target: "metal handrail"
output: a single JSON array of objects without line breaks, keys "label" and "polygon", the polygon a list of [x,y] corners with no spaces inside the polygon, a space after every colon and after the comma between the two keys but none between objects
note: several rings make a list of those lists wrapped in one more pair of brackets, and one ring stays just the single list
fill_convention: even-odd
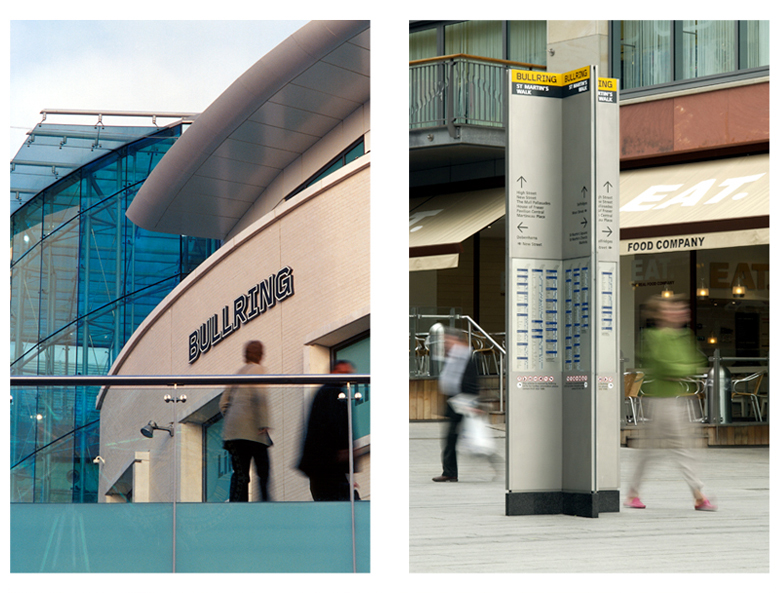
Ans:
[{"label": "metal handrail", "polygon": [[370,374],[301,374],[299,375],[155,375],[144,376],[124,375],[90,376],[26,376],[18,375],[10,377],[11,386],[23,387],[34,386],[185,386],[246,384],[283,385],[306,385],[356,383],[370,383]]},{"label": "metal handrail", "polygon": [[438,56],[409,61],[409,66],[421,65],[431,63],[442,62],[459,59],[463,59],[475,61],[483,61],[489,63],[493,63],[508,66],[515,66],[532,69],[546,70],[547,66],[543,65],[492,58],[467,54],[460,53],[458,54],[451,54],[442,56]]},{"label": "metal handrail", "polygon": [[504,117],[505,85],[504,74],[507,68],[514,66],[532,67],[537,65],[519,63],[463,54],[455,54],[410,62],[409,80],[410,102],[409,123],[410,129],[422,129],[445,126],[452,138],[459,138],[459,127],[463,125],[472,126],[505,127]]}]

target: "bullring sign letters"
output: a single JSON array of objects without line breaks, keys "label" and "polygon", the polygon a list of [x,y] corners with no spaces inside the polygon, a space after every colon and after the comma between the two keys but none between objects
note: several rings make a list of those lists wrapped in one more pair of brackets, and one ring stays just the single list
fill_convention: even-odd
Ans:
[{"label": "bullring sign letters", "polygon": [[220,326],[220,315],[216,313],[210,317],[189,335],[188,346],[190,364],[194,363],[200,355],[207,352],[218,344],[229,335],[236,331],[244,324],[275,306],[277,302],[285,300],[294,294],[293,271],[289,266],[285,266],[275,274],[271,274],[268,278],[251,287],[233,301],[231,314],[231,305],[223,305],[221,312],[221,330]]}]

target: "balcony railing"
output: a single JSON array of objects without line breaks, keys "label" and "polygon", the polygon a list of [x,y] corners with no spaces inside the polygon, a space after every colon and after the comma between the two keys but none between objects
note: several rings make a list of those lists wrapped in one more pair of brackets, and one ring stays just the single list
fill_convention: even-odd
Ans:
[{"label": "balcony railing", "polygon": [[[67,397],[67,389],[101,388],[124,405],[115,438],[100,445],[100,455],[88,460],[75,460],[65,434],[33,458],[12,461],[12,490],[68,488],[64,477],[89,470],[98,484],[100,503],[37,502],[11,502],[11,572],[369,572],[370,559],[370,501],[358,500],[352,488],[349,501],[317,502],[302,500],[239,504],[226,502],[225,481],[230,479],[229,460],[222,449],[221,431],[207,429],[222,386],[233,384],[259,384],[268,387],[270,397],[304,402],[304,389],[311,390],[322,384],[340,384],[346,400],[352,443],[344,443],[349,452],[349,480],[354,485],[359,442],[356,435],[370,432],[367,407],[370,375],[147,376],[11,376],[11,407],[22,416],[32,409],[30,438],[55,437],[66,429],[58,423],[58,408]],[[138,431],[149,415],[160,424],[158,433]],[[272,463],[272,484],[277,470]],[[123,474],[126,457],[130,462]]]},{"label": "balcony railing", "polygon": [[547,66],[469,56],[463,53],[409,62],[409,130],[446,126],[451,134],[455,138],[455,127],[463,125],[504,127],[504,113],[506,86],[506,70],[510,68],[544,70]]}]

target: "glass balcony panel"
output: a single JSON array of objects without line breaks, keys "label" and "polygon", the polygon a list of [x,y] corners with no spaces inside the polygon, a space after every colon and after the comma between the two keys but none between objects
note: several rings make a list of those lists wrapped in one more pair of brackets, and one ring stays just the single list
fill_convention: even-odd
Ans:
[{"label": "glass balcony panel", "polygon": [[139,505],[11,504],[11,572],[60,573],[148,573],[171,572],[173,565],[173,506],[169,504]]},{"label": "glass balcony panel", "polygon": [[[353,571],[351,520],[351,510],[349,502],[280,502],[267,505],[200,505],[188,503],[177,505],[177,550],[188,550],[177,555],[177,571],[222,573],[226,572],[321,573],[347,573]],[[356,554],[357,572],[370,572],[370,502],[360,501],[355,504]]]},{"label": "glass balcony panel", "polygon": [[[318,503],[292,503],[266,505],[211,505],[154,503],[139,505],[105,504],[12,504],[10,516],[10,572],[15,573],[249,573],[353,573],[353,547],[350,504],[346,502]],[[366,573],[370,571],[370,502],[362,501],[355,504],[355,572]],[[174,516],[176,551],[174,563]]]}]

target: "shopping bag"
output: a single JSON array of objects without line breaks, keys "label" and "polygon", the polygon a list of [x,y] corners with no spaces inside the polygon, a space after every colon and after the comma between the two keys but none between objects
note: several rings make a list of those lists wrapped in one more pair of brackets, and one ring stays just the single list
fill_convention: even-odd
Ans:
[{"label": "shopping bag", "polygon": [[492,438],[491,431],[487,423],[486,414],[480,411],[472,409],[464,414],[459,442],[461,449],[466,453],[479,456],[489,456],[495,453],[495,439]]}]

